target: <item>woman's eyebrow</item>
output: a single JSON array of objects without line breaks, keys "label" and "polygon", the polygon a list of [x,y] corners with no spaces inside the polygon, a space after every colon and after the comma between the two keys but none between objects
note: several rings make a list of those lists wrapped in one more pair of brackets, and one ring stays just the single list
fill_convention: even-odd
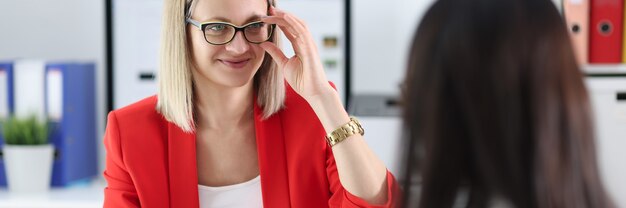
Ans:
[{"label": "woman's eyebrow", "polygon": [[[234,23],[229,19],[225,17],[217,16],[215,17],[210,18],[202,22],[207,22],[218,21],[223,22]],[[244,24],[247,23],[260,20],[264,15],[260,15],[256,14],[258,15],[253,15],[247,18]]]}]

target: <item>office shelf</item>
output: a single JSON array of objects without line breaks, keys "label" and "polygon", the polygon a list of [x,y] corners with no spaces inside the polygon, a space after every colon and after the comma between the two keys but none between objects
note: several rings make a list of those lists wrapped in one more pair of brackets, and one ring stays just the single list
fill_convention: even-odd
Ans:
[{"label": "office shelf", "polygon": [[95,207],[101,208],[103,206],[105,181],[101,180],[97,180],[87,184],[76,185],[66,188],[53,188],[49,191],[45,193],[35,194],[21,194],[9,192],[6,187],[0,188],[0,208],[97,208]]},{"label": "office shelf", "polygon": [[588,76],[626,76],[626,64],[590,64],[583,66],[583,69]]}]

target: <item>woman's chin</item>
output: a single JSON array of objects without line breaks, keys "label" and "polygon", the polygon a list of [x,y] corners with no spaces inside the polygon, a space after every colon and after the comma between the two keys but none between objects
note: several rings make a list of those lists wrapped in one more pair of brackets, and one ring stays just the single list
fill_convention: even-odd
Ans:
[{"label": "woman's chin", "polygon": [[252,82],[254,74],[253,73],[247,74],[249,73],[242,73],[240,74],[223,74],[222,78],[215,80],[217,83],[225,87],[234,88],[242,87]]}]

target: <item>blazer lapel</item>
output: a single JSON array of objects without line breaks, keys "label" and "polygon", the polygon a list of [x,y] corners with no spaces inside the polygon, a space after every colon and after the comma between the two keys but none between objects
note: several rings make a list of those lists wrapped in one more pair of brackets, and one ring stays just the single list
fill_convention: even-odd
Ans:
[{"label": "blazer lapel", "polygon": [[262,194],[264,207],[290,207],[290,199],[288,179],[285,146],[283,135],[282,124],[279,113],[275,114],[263,121],[263,111],[257,104],[255,95],[254,109],[254,113],[257,147]]},{"label": "blazer lapel", "polygon": [[168,122],[168,153],[169,185],[170,207],[181,207],[192,208],[199,207],[197,167],[196,158],[196,148],[195,133],[186,133],[176,125]]}]

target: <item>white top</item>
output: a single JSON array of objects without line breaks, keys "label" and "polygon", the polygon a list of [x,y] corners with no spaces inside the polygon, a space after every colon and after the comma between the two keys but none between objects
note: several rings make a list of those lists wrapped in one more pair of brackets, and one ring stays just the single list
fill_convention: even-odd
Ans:
[{"label": "white top", "polygon": [[199,202],[200,208],[263,208],[262,200],[262,196],[260,180],[260,176],[255,177],[255,178],[245,182],[237,184],[225,186],[215,187],[204,186],[199,184],[198,186]]}]

